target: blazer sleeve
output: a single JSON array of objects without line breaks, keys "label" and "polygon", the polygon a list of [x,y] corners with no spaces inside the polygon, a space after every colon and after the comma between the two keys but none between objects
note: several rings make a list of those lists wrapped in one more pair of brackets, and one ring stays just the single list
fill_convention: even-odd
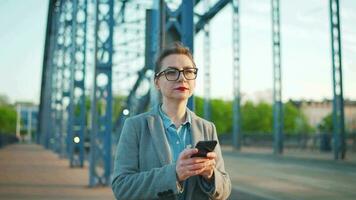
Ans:
[{"label": "blazer sleeve", "polygon": [[114,163],[114,169],[112,183],[112,189],[114,194],[117,199],[123,200],[136,199],[134,200],[143,199],[156,199],[162,197],[162,195],[166,195],[170,196],[178,193],[176,178],[175,164],[166,165],[160,168],[154,168],[148,171],[141,172],[139,168],[139,133],[136,129],[135,119],[129,118],[125,121],[117,148]]},{"label": "blazer sleeve", "polygon": [[[224,200],[228,198],[231,192],[231,182],[230,178],[228,174],[225,170],[221,149],[219,142],[218,143],[215,148],[215,152],[217,155],[216,162],[216,166],[214,170],[214,186],[214,190],[212,191],[206,191],[206,187],[202,185],[201,181],[206,181],[202,178],[201,177],[199,184],[202,190],[209,195],[211,199],[218,200]],[[212,134],[213,132],[212,139],[212,140],[216,140],[218,141],[217,133],[215,125],[211,122]]]}]

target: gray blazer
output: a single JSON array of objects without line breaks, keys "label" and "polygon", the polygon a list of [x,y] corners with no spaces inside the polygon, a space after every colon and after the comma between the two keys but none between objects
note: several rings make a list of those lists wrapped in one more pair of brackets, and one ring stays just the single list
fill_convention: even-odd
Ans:
[{"label": "gray blazer", "polygon": [[[166,137],[162,120],[159,115],[158,106],[155,106],[151,111],[126,119],[122,131],[117,148],[116,153],[112,183],[112,189],[116,198],[121,200],[128,199],[132,199],[136,200],[143,199],[176,199],[179,192],[176,179],[176,163],[172,163],[172,158],[168,141]],[[223,158],[222,157],[220,145],[218,144],[215,149],[217,156],[216,168],[214,171],[215,188],[211,196],[205,191],[201,185],[202,178],[198,176],[190,177],[187,184],[186,199],[192,200],[209,199],[227,199],[231,191],[231,182],[229,176],[225,170]],[[191,116],[192,124],[191,123],[192,142],[194,145],[201,140],[218,140],[215,125],[197,116],[192,112],[188,110]]]}]

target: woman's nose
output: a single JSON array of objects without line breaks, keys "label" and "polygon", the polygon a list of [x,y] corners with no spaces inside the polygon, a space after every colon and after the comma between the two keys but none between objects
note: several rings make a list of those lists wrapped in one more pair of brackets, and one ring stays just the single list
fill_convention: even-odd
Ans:
[{"label": "woman's nose", "polygon": [[187,80],[184,75],[183,71],[182,70],[179,74],[178,81],[187,81]]}]

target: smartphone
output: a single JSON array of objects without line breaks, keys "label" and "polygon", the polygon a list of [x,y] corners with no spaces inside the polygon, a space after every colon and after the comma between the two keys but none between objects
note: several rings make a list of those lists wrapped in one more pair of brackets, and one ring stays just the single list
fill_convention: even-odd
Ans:
[{"label": "smartphone", "polygon": [[212,140],[210,141],[200,141],[196,144],[195,148],[199,149],[198,150],[198,153],[192,155],[191,157],[206,157],[208,153],[213,151],[217,143],[217,141],[216,140]]}]

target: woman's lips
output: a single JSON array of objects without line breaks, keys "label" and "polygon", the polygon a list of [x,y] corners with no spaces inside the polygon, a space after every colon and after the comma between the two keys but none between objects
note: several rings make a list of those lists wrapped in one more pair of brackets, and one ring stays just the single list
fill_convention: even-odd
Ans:
[{"label": "woman's lips", "polygon": [[182,91],[189,90],[188,88],[184,87],[178,87],[174,89],[177,90]]}]

